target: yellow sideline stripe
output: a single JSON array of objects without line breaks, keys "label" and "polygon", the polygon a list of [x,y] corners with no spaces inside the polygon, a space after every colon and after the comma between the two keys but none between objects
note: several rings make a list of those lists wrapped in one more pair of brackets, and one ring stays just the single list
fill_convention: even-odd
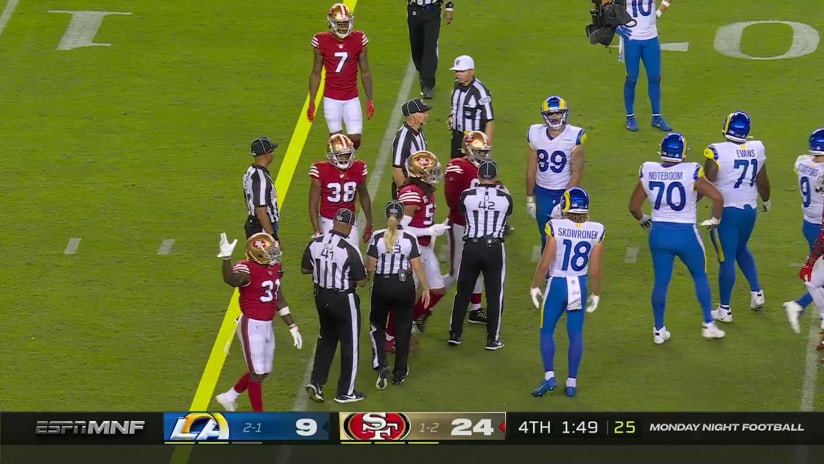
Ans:
[{"label": "yellow sideline stripe", "polygon": [[[208,411],[218,380],[226,359],[224,348],[225,340],[231,340],[236,326],[235,320],[240,314],[238,299],[238,289],[234,290],[208,359],[189,409],[191,411]],[[284,204],[296,168],[312,125],[305,116],[308,110],[310,96],[308,92],[275,180],[275,187],[277,192],[280,208]],[[191,451],[191,446],[175,448],[171,462],[176,464],[188,462]],[[358,0],[344,0],[345,4],[354,12]],[[323,91],[317,93],[315,101],[316,108],[320,106]],[[323,89],[325,78],[325,69],[322,73],[320,89]],[[323,116],[316,113],[316,117]]]}]

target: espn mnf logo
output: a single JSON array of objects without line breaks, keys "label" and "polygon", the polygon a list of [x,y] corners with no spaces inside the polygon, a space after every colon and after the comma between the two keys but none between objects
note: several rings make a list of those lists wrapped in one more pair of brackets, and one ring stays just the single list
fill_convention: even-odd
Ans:
[{"label": "espn mnf logo", "polygon": [[411,421],[405,414],[392,412],[370,412],[366,413],[361,412],[357,413],[349,413],[344,419],[341,425],[343,433],[349,440],[358,441],[399,441],[404,439],[409,434],[411,427]]},{"label": "espn mnf logo", "polygon": [[37,420],[35,426],[35,435],[83,435],[94,436],[127,435],[136,435],[144,430],[147,421],[141,420],[125,420],[121,421],[113,420]]},{"label": "espn mnf logo", "polygon": [[[172,429],[165,438],[168,441],[192,442],[207,441],[222,441],[229,440],[230,436],[230,427],[228,422],[224,415],[220,413],[187,413],[184,417],[177,416]],[[167,424],[169,418],[167,412]]]}]

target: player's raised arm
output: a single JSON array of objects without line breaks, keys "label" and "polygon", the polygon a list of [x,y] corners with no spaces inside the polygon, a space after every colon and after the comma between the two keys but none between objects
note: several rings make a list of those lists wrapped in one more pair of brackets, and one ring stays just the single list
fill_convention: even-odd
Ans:
[{"label": "player's raised arm", "polygon": [[239,287],[250,284],[250,276],[249,271],[245,264],[239,262],[234,266],[232,266],[231,258],[234,249],[237,243],[237,238],[229,243],[225,233],[222,233],[219,245],[220,251],[217,257],[222,258],[222,273],[224,282],[233,287]]}]

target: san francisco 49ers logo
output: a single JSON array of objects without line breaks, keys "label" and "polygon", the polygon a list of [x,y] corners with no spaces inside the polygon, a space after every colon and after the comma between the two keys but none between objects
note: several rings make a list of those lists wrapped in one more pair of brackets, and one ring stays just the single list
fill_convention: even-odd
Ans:
[{"label": "san francisco 49ers logo", "polygon": [[268,245],[268,242],[264,240],[255,240],[252,245],[255,248],[261,249],[265,249]]},{"label": "san francisco 49ers logo", "polygon": [[428,156],[422,155],[417,157],[416,156],[416,161],[420,167],[425,168],[431,167],[433,163],[433,160]]},{"label": "san francisco 49ers logo", "polygon": [[401,413],[387,412],[371,412],[369,413],[351,413],[344,419],[343,426],[345,432],[351,440],[368,441],[375,441],[379,440],[394,441],[403,440],[409,433],[411,424],[409,418],[405,415]]}]

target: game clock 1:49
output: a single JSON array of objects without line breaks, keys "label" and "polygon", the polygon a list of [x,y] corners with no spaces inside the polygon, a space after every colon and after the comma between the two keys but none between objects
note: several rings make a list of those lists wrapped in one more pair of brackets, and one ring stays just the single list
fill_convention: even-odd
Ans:
[{"label": "game clock 1:49", "polygon": [[623,417],[606,413],[596,413],[585,415],[568,415],[553,413],[507,413],[507,420],[512,426],[508,431],[507,440],[513,442],[574,443],[610,443],[617,439],[625,437],[639,437],[641,433],[641,426],[637,419],[630,417]]}]

